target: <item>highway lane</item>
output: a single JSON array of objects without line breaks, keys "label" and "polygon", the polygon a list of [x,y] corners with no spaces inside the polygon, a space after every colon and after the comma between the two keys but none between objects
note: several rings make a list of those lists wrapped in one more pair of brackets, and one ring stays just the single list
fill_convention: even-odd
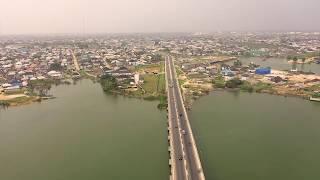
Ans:
[{"label": "highway lane", "polygon": [[[174,161],[174,173],[175,177],[172,177],[176,180],[183,180],[187,179],[186,171],[185,167],[186,167],[184,162],[182,158],[183,156],[183,150],[182,146],[181,137],[178,126],[178,120],[177,122],[178,117],[175,100],[173,97],[174,96],[174,92],[173,88],[168,87],[168,104],[170,109],[169,112],[170,113],[169,120],[171,121],[171,125],[172,125],[170,130],[172,134],[172,139],[173,143],[172,144],[173,154],[172,161]],[[170,87],[173,81],[172,71],[168,70],[171,69],[169,62],[167,59],[165,63],[166,67],[167,71],[166,70],[167,76],[167,85]]]},{"label": "highway lane", "polygon": [[[184,106],[179,86],[179,83],[176,77],[176,72],[174,66],[173,60],[169,57],[168,56],[169,65],[170,69],[169,69],[172,76],[172,83],[173,87],[171,88],[174,92],[173,91],[173,96],[178,116],[178,121],[180,132],[181,140],[183,148],[184,154],[184,159],[186,163],[186,170],[188,174],[188,179],[196,180],[200,179],[204,179],[204,175],[202,171],[201,163],[199,157],[193,137],[192,131],[187,116]],[[186,133],[182,133],[183,130]]]}]

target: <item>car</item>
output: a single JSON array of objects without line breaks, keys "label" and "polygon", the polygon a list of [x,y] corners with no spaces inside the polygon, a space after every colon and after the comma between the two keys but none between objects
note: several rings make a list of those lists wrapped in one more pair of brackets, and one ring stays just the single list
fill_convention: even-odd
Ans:
[{"label": "car", "polygon": [[182,134],[185,135],[186,135],[186,131],[185,130],[181,130]]},{"label": "car", "polygon": [[179,116],[182,117],[183,115],[184,114],[180,113]]}]

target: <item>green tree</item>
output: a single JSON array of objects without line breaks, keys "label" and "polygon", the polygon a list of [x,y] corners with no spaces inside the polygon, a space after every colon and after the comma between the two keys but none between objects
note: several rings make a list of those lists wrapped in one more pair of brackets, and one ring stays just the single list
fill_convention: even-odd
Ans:
[{"label": "green tree", "polygon": [[236,88],[243,84],[243,83],[239,78],[236,78],[232,79],[228,81],[227,81],[225,86],[228,88]]},{"label": "green tree", "polygon": [[29,88],[31,92],[39,95],[40,96],[47,96],[48,93],[51,88],[51,86],[54,82],[50,80],[32,80],[34,81],[30,81],[29,86]]},{"label": "green tree", "polygon": [[61,71],[63,68],[60,63],[54,63],[50,65],[49,69],[52,70],[57,71]]},{"label": "green tree", "polygon": [[236,60],[235,62],[234,60],[234,66],[237,67],[241,67],[242,66],[242,62],[240,60]]},{"label": "green tree", "polygon": [[154,54],[156,55],[152,55],[151,60],[154,61],[161,61],[162,56],[159,54]]},{"label": "green tree", "polygon": [[100,80],[100,83],[102,87],[105,92],[111,92],[113,90],[117,89],[118,86],[117,83],[116,79],[113,76],[109,75],[103,75]]}]

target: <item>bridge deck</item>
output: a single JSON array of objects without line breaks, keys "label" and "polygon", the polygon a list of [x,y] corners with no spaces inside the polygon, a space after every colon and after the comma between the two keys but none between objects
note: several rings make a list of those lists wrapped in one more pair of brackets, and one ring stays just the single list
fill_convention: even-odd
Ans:
[{"label": "bridge deck", "polygon": [[165,61],[166,77],[167,88],[168,98],[168,111],[170,148],[171,146],[170,157],[172,160],[171,171],[172,179],[177,180],[204,180],[205,178],[202,167],[195,141],[187,114],[185,108],[182,96],[180,90],[179,82],[178,82],[174,64],[172,58],[168,56]]}]

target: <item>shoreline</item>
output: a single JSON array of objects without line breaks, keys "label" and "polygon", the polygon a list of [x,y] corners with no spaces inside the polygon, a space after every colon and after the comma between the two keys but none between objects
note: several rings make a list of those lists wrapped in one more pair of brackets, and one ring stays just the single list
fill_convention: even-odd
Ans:
[{"label": "shoreline", "polygon": [[276,96],[280,96],[286,98],[296,98],[309,101],[311,102],[310,99],[310,97],[297,95],[293,94],[286,94],[286,95],[279,93],[264,91],[263,90],[260,92],[253,91],[253,92],[244,91],[239,88],[233,88],[235,89],[229,88],[213,88],[213,90],[212,90],[206,94],[204,94],[202,95],[189,97],[188,101],[187,102],[185,96],[186,107],[188,111],[191,111],[192,109],[193,104],[200,99],[209,95],[212,93],[217,92],[240,92],[238,93],[242,92],[252,94],[254,93],[259,94],[263,94]]}]

